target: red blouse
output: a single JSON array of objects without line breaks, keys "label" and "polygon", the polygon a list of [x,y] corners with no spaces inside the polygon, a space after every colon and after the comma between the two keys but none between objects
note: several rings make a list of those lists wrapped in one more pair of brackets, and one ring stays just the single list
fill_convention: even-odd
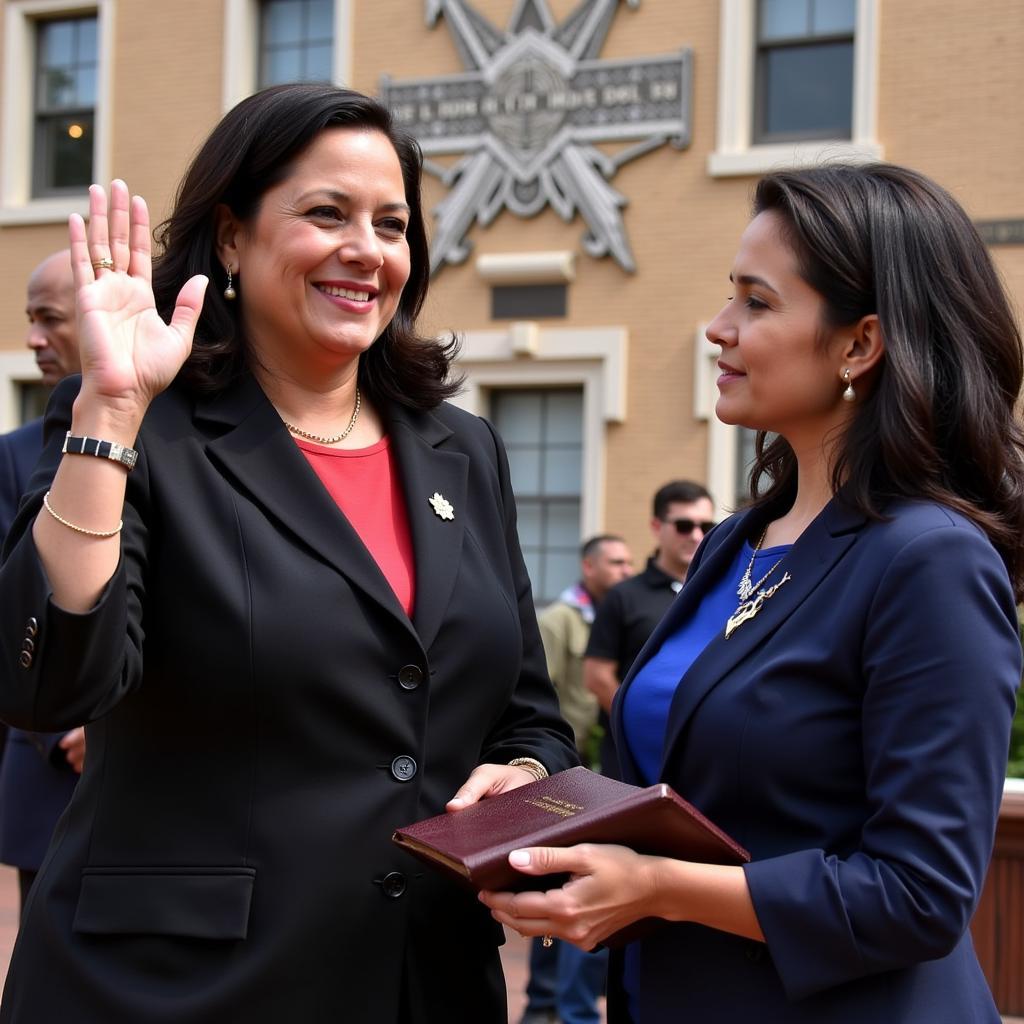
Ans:
[{"label": "red blouse", "polygon": [[354,528],[390,585],[408,616],[412,616],[415,589],[414,556],[410,529],[402,490],[390,452],[389,438],[385,438],[368,448],[345,450],[324,447],[298,438],[296,442],[342,512]]}]

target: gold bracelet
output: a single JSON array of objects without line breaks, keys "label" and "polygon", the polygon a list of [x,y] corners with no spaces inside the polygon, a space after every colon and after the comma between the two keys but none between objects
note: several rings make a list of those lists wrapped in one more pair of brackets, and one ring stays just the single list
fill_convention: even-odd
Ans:
[{"label": "gold bracelet", "polygon": [[549,773],[543,764],[537,759],[530,757],[517,757],[508,762],[509,766],[513,766],[522,768],[534,776],[535,780],[539,781],[549,776]]},{"label": "gold bracelet", "polygon": [[123,529],[123,520],[119,520],[117,527],[109,531],[96,531],[84,528],[73,523],[62,517],[54,510],[49,501],[50,491],[47,491],[44,495],[43,502],[44,506],[49,514],[58,522],[64,526],[78,533],[97,538],[109,538],[118,534]]}]

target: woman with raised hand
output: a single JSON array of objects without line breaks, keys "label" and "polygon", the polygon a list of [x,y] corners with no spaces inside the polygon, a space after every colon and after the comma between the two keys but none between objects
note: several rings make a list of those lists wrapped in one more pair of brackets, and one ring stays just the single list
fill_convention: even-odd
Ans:
[{"label": "woman with raised hand", "polygon": [[72,217],[70,230],[82,343],[82,383],[58,388],[47,416],[47,447],[8,543],[1,576],[0,711],[21,728],[54,730],[89,721],[86,771],[36,883],[9,973],[0,1020],[16,1024],[63,1020],[97,1024],[351,1021],[369,1024],[505,1021],[506,1001],[497,950],[502,931],[472,896],[423,868],[389,841],[395,827],[510,789],[577,762],[548,683],[502,445],[488,424],[449,405],[451,348],[415,333],[429,275],[417,148],[376,101],[329,85],[272,88],[242,102],[214,129],[184,178],[152,274],[147,206],[120,182],[91,190],[89,224]]},{"label": "woman with raised hand", "polygon": [[685,588],[638,658],[616,699],[613,723],[625,779],[638,784],[668,782],[753,854],[746,867],[715,866],[636,854],[614,845],[515,851],[510,861],[526,873],[571,872],[569,883],[546,893],[484,893],[495,918],[529,935],[555,934],[587,948],[642,917],[662,918],[661,925],[614,959],[608,1021],[652,1024],[757,1021],[761,1024],[999,1022],[968,932],[991,854],[1021,661],[1014,602],[1024,591],[1024,444],[1016,407],[1022,384],[1021,338],[989,256],[967,215],[945,191],[919,173],[889,165],[827,167],[769,175],[761,181],[730,277],[733,293],[706,333],[720,347],[718,417],[759,431],[750,506],[711,531],[693,561]]}]

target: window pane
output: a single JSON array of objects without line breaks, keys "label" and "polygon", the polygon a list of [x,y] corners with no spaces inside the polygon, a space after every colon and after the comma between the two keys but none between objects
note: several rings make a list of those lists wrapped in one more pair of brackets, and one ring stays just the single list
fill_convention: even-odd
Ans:
[{"label": "window pane", "polygon": [[329,41],[333,39],[333,0],[310,0],[307,10],[307,27],[306,34],[308,39],[312,41]]},{"label": "window pane", "polygon": [[580,541],[580,512],[579,501],[563,501],[550,504],[547,509],[545,538],[549,547],[565,548],[577,555]]},{"label": "window pane", "polygon": [[76,74],[77,87],[75,91],[76,95],[76,105],[84,107],[94,107],[96,103],[96,96],[97,74],[95,66],[87,66],[79,69]]},{"label": "window pane", "polygon": [[532,495],[538,495],[542,493],[541,482],[541,453],[539,448],[531,447],[509,448],[508,453],[512,486],[515,494]]},{"label": "window pane", "polygon": [[853,44],[848,42],[787,48],[779,47],[762,54],[762,123],[758,141],[774,138],[850,138],[852,125]]},{"label": "window pane", "polygon": [[331,81],[333,69],[332,64],[333,50],[330,44],[310,46],[306,53],[306,59],[303,80],[308,81]]},{"label": "window pane", "polygon": [[265,54],[264,73],[261,84],[267,86],[297,81],[301,79],[301,49],[289,48],[271,50]]},{"label": "window pane", "polygon": [[548,443],[565,443],[582,444],[582,394],[578,392],[552,392],[548,398],[546,413],[546,430]]},{"label": "window pane", "polygon": [[264,45],[297,44],[302,40],[302,8],[300,0],[268,0],[264,4],[263,35]]},{"label": "window pane", "polygon": [[42,118],[38,119],[34,168],[35,172],[35,194],[43,194],[57,190],[86,187],[92,180],[93,128],[93,118],[91,113],[86,115]]},{"label": "window pane", "polygon": [[813,0],[813,31],[815,35],[835,34],[847,32],[851,33],[855,30],[856,7],[856,0]]},{"label": "window pane", "polygon": [[71,20],[43,22],[39,25],[41,62],[44,66],[69,65],[74,59],[74,36],[75,22]]},{"label": "window pane", "polygon": [[492,414],[495,427],[507,445],[519,443],[538,444],[541,438],[542,408],[542,392],[502,391],[493,395]]},{"label": "window pane", "polygon": [[556,599],[563,589],[571,585],[579,579],[580,573],[578,553],[574,551],[563,552],[557,551],[550,551],[545,554],[543,575],[544,593],[539,595],[535,594],[535,599],[546,602]]},{"label": "window pane", "polygon": [[762,41],[767,41],[785,38],[803,37],[810,33],[809,0],[761,0],[760,21],[760,37]]},{"label": "window pane", "polygon": [[578,446],[569,448],[551,448],[545,452],[543,477],[544,493],[552,495],[578,495],[581,490],[581,450]]},{"label": "window pane", "polygon": [[44,110],[53,110],[69,106],[75,103],[75,77],[65,69],[51,68],[43,72],[42,87],[42,93],[39,106]]},{"label": "window pane", "polygon": [[543,539],[541,526],[542,508],[539,501],[526,499],[517,499],[517,525],[521,546],[539,547]]},{"label": "window pane", "polygon": [[96,17],[90,17],[77,20],[78,28],[76,54],[75,59],[80,63],[96,63],[98,59],[97,32]]},{"label": "window pane", "polygon": [[534,592],[535,603],[546,603],[545,599],[540,595],[543,582],[543,555],[539,549],[528,550],[524,548],[523,554],[526,567]]}]

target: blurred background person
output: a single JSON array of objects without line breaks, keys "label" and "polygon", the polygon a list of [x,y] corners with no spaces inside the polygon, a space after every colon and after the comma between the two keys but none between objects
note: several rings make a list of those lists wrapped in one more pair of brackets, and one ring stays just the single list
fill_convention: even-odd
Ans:
[{"label": "blurred background person", "polygon": [[600,766],[603,774],[618,778],[618,768],[608,716],[616,691],[639,652],[683,585],[692,559],[705,534],[714,524],[713,500],[704,485],[688,480],[675,480],[664,485],[654,494],[650,527],[656,546],[643,571],[609,591],[593,623],[583,665],[584,684],[596,697],[601,709],[600,720],[603,732],[600,748]]},{"label": "blurred background person", "polygon": [[[0,765],[0,862],[17,868],[22,911],[36,873],[41,865],[58,818],[70,799],[82,769],[85,749],[84,728],[77,727],[67,732],[45,733],[10,729]],[[31,274],[28,282],[26,309],[29,325],[26,343],[34,355],[44,384],[52,387],[68,375],[80,372],[74,286],[69,250],[64,249],[44,259]],[[40,417],[0,437],[0,538],[6,535],[43,446],[43,422]]]},{"label": "blurred background person", "polygon": [[[596,697],[585,688],[582,676],[582,660],[595,613],[609,589],[633,574],[633,559],[628,546],[620,535],[602,534],[590,538],[581,545],[581,579],[563,591],[557,600],[540,612],[538,618],[549,673],[555,687],[564,719],[572,726],[582,763],[591,764],[595,755],[593,740],[599,712]],[[599,1020],[597,999],[604,991],[606,956],[602,953],[587,953],[570,944],[557,942],[546,947],[540,939],[533,939],[530,950],[527,1006],[520,1024],[590,1024]]]}]

